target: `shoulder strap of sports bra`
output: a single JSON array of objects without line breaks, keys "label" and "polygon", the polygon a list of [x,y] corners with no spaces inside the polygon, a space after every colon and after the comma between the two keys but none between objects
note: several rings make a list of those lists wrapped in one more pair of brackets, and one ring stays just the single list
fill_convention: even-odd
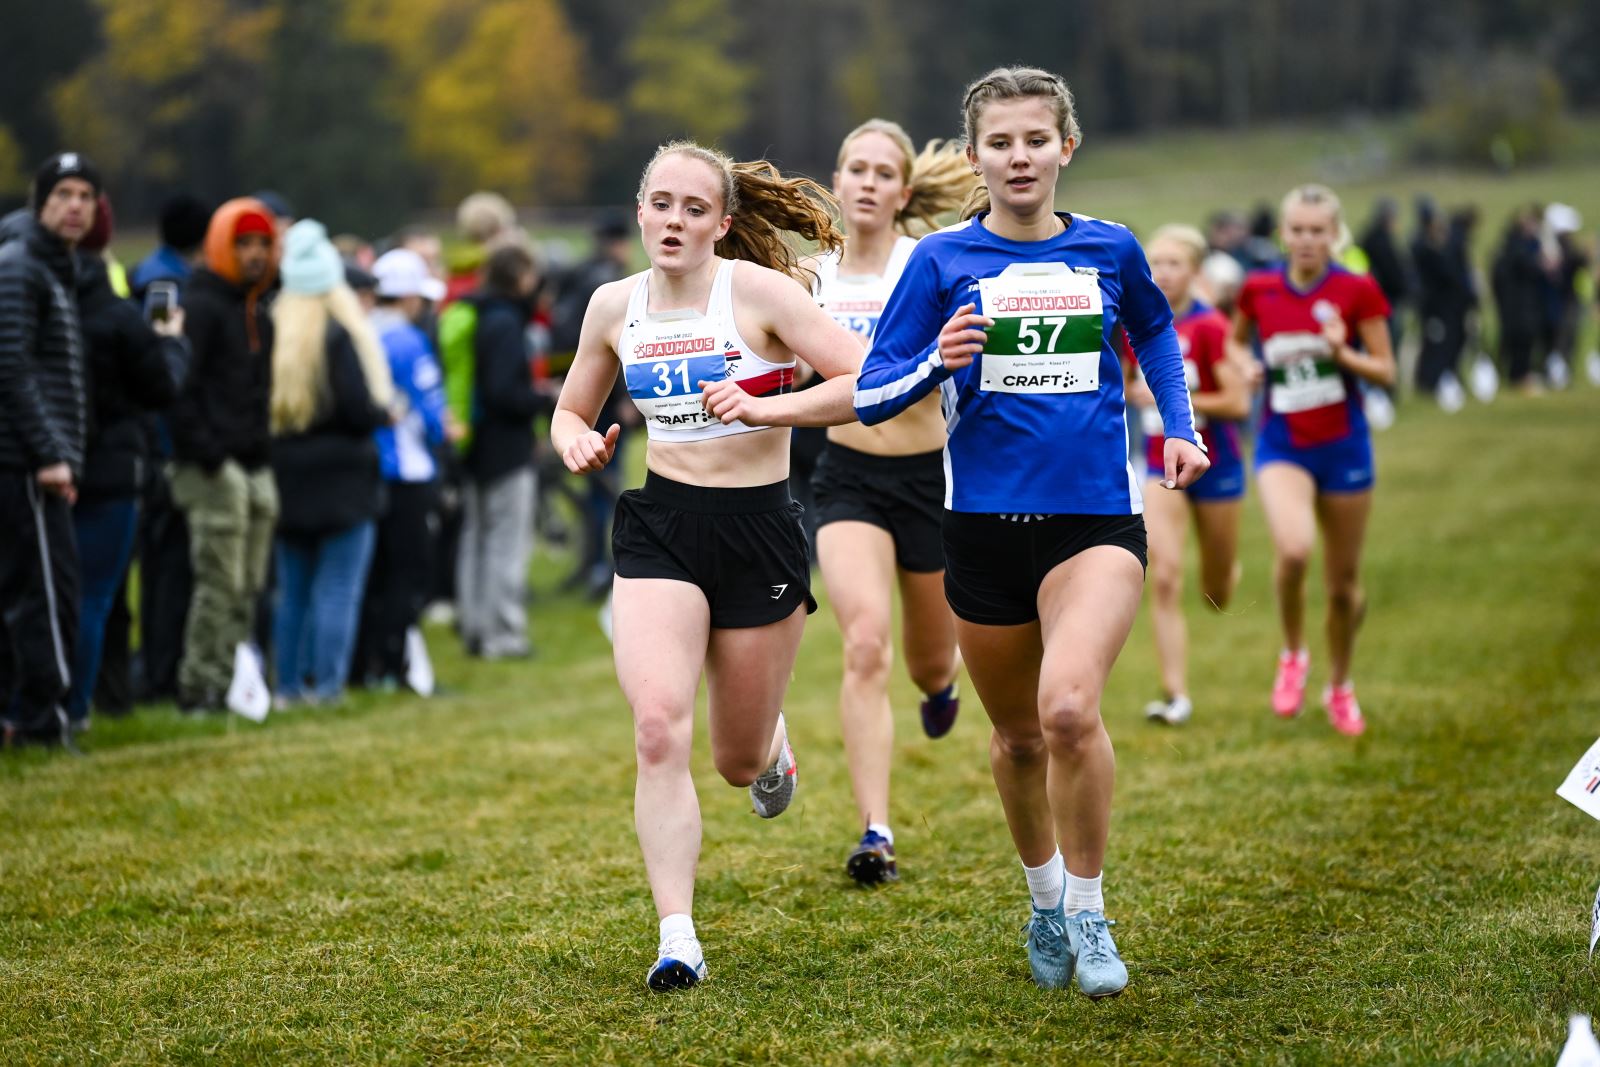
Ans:
[{"label": "shoulder strap of sports bra", "polygon": [[649,292],[648,287],[649,271],[647,270],[637,275],[637,281],[630,295],[629,303],[627,308],[625,322],[631,322],[642,318],[648,311]]},{"label": "shoulder strap of sports bra", "polygon": [[708,316],[722,320],[732,326],[733,320],[732,278],[736,260],[728,259],[721,259],[713,282],[713,286],[708,303],[707,312]]}]

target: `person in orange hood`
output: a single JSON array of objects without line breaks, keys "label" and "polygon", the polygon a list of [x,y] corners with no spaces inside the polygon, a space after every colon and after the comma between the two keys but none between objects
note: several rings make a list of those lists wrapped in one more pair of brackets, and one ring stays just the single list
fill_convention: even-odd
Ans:
[{"label": "person in orange hood", "polygon": [[175,461],[171,476],[172,495],[188,521],[194,582],[178,679],[179,706],[185,710],[221,710],[233,673],[235,647],[249,639],[253,609],[266,578],[279,502],[269,466],[272,326],[264,298],[275,274],[279,251],[273,213],[257,199],[239,198],[221,205],[212,218],[204,244],[204,266],[197,269],[185,288],[185,331],[193,351],[190,373],[171,415]]}]

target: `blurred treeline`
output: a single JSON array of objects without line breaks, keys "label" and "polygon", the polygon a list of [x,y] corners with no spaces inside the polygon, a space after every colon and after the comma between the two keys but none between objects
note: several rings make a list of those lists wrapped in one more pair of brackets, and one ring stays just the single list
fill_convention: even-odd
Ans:
[{"label": "blurred treeline", "polygon": [[1488,166],[1536,161],[1559,146],[1562,109],[1600,106],[1600,1],[1588,0],[1043,0],[991,3],[982,0],[0,0],[0,200],[18,201],[34,163],[67,145],[91,154],[109,175],[123,217],[146,218],[164,194],[179,187],[213,198],[271,186],[339,228],[382,233],[424,206],[447,204],[471,188],[494,187],[529,205],[625,203],[652,146],[687,135],[825,177],[841,133],[871,114],[898,118],[919,138],[958,135],[960,89],[994,64],[1025,62],[1056,69],[1074,85],[1087,138],[1168,128],[1416,114],[1414,152],[1449,162]]}]

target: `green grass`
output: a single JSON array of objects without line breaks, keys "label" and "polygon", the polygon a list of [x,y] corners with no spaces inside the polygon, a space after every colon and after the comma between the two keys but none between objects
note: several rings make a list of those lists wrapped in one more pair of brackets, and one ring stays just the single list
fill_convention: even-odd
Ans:
[{"label": "green grass", "polygon": [[839,635],[826,609],[811,620],[787,708],[804,778],[795,809],[767,824],[712,773],[701,730],[695,764],[707,829],[696,910],[713,977],[694,993],[664,997],[644,990],[655,922],[631,827],[632,733],[590,605],[547,597],[534,614],[541,658],[527,665],[469,665],[434,633],[447,699],[359,698],[342,711],[276,715],[263,727],[154,709],[97,725],[88,760],[25,752],[0,759],[0,1062],[530,1062],[841,1063],[1048,1062],[1553,1063],[1569,1012],[1600,1008],[1600,983],[1584,956],[1600,829],[1552,793],[1600,722],[1600,658],[1595,637],[1600,497],[1589,485],[1600,391],[1583,390],[1447,415],[1415,404],[1378,444],[1382,477],[1365,573],[1372,603],[1358,669],[1372,730],[1358,742],[1336,736],[1318,713],[1284,724],[1265,710],[1276,639],[1263,530],[1254,498],[1245,512],[1243,585],[1229,615],[1193,610],[1195,722],[1180,731],[1146,726],[1139,710],[1156,687],[1149,633],[1142,620],[1115,670],[1103,706],[1120,762],[1106,890],[1133,982],[1124,997],[1103,1003],[1035,990],[1017,937],[1026,895],[987,771],[985,719],[971,700],[949,739],[930,744],[916,728],[909,684],[897,679],[896,817],[904,881],[882,892],[855,891],[841,867],[856,830],[834,715]]}]

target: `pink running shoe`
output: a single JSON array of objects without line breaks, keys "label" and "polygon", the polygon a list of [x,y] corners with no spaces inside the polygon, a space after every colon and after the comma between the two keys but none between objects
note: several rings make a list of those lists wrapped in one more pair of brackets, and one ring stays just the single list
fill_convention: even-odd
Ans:
[{"label": "pink running shoe", "polygon": [[1322,700],[1332,726],[1339,732],[1348,736],[1359,736],[1364,732],[1366,725],[1354,693],[1353,683],[1347,682],[1337,687],[1329,686],[1324,689]]},{"label": "pink running shoe", "polygon": [[1283,651],[1280,655],[1272,691],[1272,707],[1275,714],[1282,718],[1290,718],[1298,716],[1302,708],[1309,669],[1309,653],[1305,648],[1295,652]]}]

